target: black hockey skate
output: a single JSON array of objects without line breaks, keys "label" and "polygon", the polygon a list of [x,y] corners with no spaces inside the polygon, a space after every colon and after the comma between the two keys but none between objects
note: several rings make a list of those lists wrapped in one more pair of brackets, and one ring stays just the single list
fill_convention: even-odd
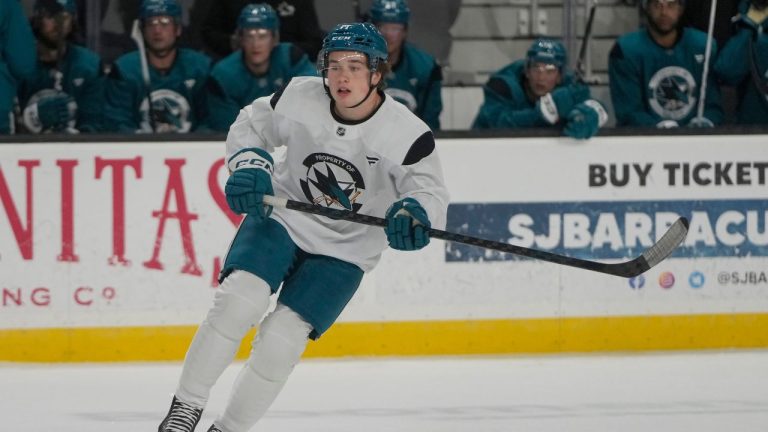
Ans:
[{"label": "black hockey skate", "polygon": [[179,400],[174,396],[168,413],[158,428],[158,432],[193,432],[200,419],[203,410],[192,406]]}]

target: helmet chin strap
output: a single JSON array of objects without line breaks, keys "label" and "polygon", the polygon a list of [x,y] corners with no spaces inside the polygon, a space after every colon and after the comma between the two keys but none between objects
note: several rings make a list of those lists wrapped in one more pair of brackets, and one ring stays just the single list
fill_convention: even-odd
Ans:
[{"label": "helmet chin strap", "polygon": [[349,109],[355,108],[363,104],[370,96],[376,88],[376,86],[371,85],[368,92],[365,97],[358,103],[352,106],[346,108],[351,108]]},{"label": "helmet chin strap", "polygon": [[369,80],[369,90],[365,97],[358,103],[352,106],[345,108],[351,109],[356,108],[361,105],[369,98],[376,88],[377,86],[372,83],[373,72],[372,71]]}]

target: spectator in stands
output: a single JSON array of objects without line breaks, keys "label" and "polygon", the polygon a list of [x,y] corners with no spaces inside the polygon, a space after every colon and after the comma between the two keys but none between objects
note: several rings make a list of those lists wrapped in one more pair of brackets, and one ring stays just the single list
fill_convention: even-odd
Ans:
[{"label": "spectator in stands", "polygon": [[387,94],[405,105],[430,127],[434,131],[440,128],[439,116],[442,110],[442,75],[440,67],[431,55],[406,41],[410,16],[410,10],[405,0],[374,0],[369,13],[369,18],[382,34],[387,42],[389,61],[393,68],[385,78]]},{"label": "spectator in stands", "polygon": [[210,129],[218,131],[227,131],[236,118],[241,108],[250,104],[259,97],[270,95],[279,89],[293,77],[303,75],[315,75],[315,68],[302,49],[292,43],[279,43],[279,19],[273,8],[266,3],[246,5],[238,18],[237,33],[241,48],[217,63],[212,70],[207,89],[209,110],[208,123]]},{"label": "spectator in stands", "polygon": [[737,121],[741,124],[759,124],[768,125],[768,0],[743,0],[739,7],[739,14],[735,17],[734,21],[738,29],[736,34],[724,47],[715,64],[715,72],[722,81],[729,85],[737,86],[739,99]]},{"label": "spectator in stands", "polygon": [[92,51],[71,42],[71,36],[75,28],[77,8],[74,0],[36,0],[31,19],[32,28],[37,39],[37,55],[38,65],[36,73],[28,75],[20,86],[18,95],[22,111],[19,121],[19,131],[32,133],[51,132],[96,132],[100,130],[104,98],[104,79],[100,57]]},{"label": "spectator in stands", "polygon": [[[643,0],[643,9],[647,17],[647,28],[623,35],[618,39],[609,55],[609,84],[618,126],[653,126],[661,128],[671,128],[680,126],[711,127],[721,123],[723,119],[720,91],[711,72],[707,78],[703,117],[697,117],[697,107],[699,103],[705,56],[707,34],[689,27],[684,28],[679,25],[685,0]],[[710,65],[714,64],[717,48],[713,40]]]},{"label": "spectator in stands", "polygon": [[13,107],[16,94],[18,81],[23,77],[31,75],[35,69],[35,48],[34,37],[29,24],[17,0],[0,0],[0,134],[8,134],[14,132]]},{"label": "spectator in stands", "polygon": [[[307,53],[310,59],[315,60],[321,45],[324,33],[319,26],[318,19],[313,0],[265,0],[269,5],[273,7],[280,17],[280,37],[283,42],[291,42],[297,45]],[[252,2],[248,0],[237,0],[221,2],[209,0],[197,0],[209,2],[209,8],[202,23],[201,36],[203,43],[214,57],[219,58],[227,56],[239,47],[235,32],[237,19],[243,7]]]},{"label": "spectator in stands", "polygon": [[106,89],[106,122],[114,130],[121,132],[173,132],[184,133],[196,130],[207,114],[205,98],[205,86],[212,63],[207,56],[193,50],[177,47],[177,40],[181,34],[181,9],[176,0],[144,0],[141,5],[139,15],[143,44],[146,48],[146,64],[140,50],[128,53],[117,59],[107,80]]},{"label": "spectator in stands", "polygon": [[607,122],[608,116],[602,104],[591,98],[589,87],[576,81],[571,73],[566,72],[567,58],[565,47],[559,42],[542,38],[536,40],[528,50],[525,59],[516,61],[492,75],[484,87],[484,101],[473,124],[472,129],[550,127],[562,127],[565,135],[578,139],[587,139],[595,135],[601,126]]}]

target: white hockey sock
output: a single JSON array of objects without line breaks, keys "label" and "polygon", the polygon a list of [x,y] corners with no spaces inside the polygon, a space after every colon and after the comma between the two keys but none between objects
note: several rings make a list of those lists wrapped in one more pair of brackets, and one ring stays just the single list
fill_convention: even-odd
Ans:
[{"label": "white hockey sock", "polygon": [[242,339],[251,326],[255,325],[264,314],[269,305],[270,288],[266,282],[252,274],[242,271],[235,271],[226,278],[216,296],[213,307],[209,311],[205,321],[200,326],[187,352],[182,373],[176,393],[177,398],[200,408],[204,407],[208,399],[211,388],[222,373],[233,360]]},{"label": "white hockey sock", "polygon": [[214,423],[225,432],[246,432],[262,417],[278,395],[301,356],[306,346],[312,327],[296,313],[282,304],[278,304],[277,309],[263,321],[249,359],[243,367],[236,380],[225,411]]}]

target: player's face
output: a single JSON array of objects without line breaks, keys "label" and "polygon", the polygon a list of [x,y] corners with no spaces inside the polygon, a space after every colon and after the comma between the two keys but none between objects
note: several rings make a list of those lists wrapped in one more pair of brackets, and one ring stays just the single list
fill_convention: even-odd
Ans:
[{"label": "player's face", "polygon": [[67,12],[59,12],[54,14],[44,14],[40,20],[40,27],[39,32],[41,37],[44,41],[52,44],[56,44],[64,41],[72,30],[72,26],[73,18],[71,14]]},{"label": "player's face", "polygon": [[386,40],[390,57],[391,55],[400,51],[407,35],[407,30],[405,25],[397,23],[379,23],[377,27]]},{"label": "player's face", "polygon": [[649,23],[653,29],[662,34],[668,34],[676,29],[680,18],[683,12],[683,8],[679,0],[649,0],[647,8]]},{"label": "player's face", "polygon": [[551,64],[537,63],[533,63],[527,67],[526,72],[531,91],[536,97],[541,97],[552,91],[561,80],[561,75],[557,66]]},{"label": "player's face", "polygon": [[272,31],[265,29],[246,29],[241,32],[241,47],[243,51],[243,55],[244,61],[252,66],[260,66],[266,64],[269,60],[271,52],[276,43],[276,39]]},{"label": "player's face", "polygon": [[171,50],[175,46],[176,40],[181,35],[181,27],[176,24],[174,18],[170,16],[156,16],[145,19],[143,30],[145,40],[147,45],[147,49],[156,53],[160,53]]},{"label": "player's face", "polygon": [[381,79],[381,75],[378,71],[372,73],[368,66],[367,56],[359,52],[347,51],[334,51],[329,53],[328,66],[326,74],[330,92],[338,108],[343,109],[354,106],[365,100],[363,104],[358,107],[361,111],[366,110],[371,111],[379,99],[375,96],[365,99],[370,91],[370,87],[377,85]]}]

